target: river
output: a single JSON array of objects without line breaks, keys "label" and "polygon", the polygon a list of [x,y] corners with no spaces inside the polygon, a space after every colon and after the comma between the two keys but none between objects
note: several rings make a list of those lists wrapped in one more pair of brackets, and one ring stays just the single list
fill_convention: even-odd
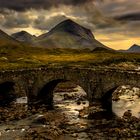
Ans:
[{"label": "river", "polygon": [[[127,88],[127,94],[119,96],[120,100],[116,101],[112,101],[112,107],[113,113],[109,112],[102,108],[102,105],[98,102],[93,103],[93,107],[89,107],[89,103],[86,99],[86,94],[80,86],[76,87],[77,92],[60,92],[54,93],[54,110],[47,113],[48,116],[56,117],[57,115],[58,120],[62,121],[60,116],[66,117],[66,121],[60,123],[58,127],[56,122],[57,121],[52,120],[48,123],[43,124],[41,123],[33,123],[38,119],[43,117],[46,112],[38,113],[24,119],[17,121],[12,121],[7,124],[0,124],[0,140],[29,140],[36,139],[34,140],[47,139],[44,135],[41,137],[33,136],[36,134],[32,134],[31,131],[36,130],[36,132],[41,129],[50,129],[51,132],[57,130],[61,129],[61,133],[57,132],[55,137],[49,135],[48,139],[53,140],[98,140],[117,139],[120,135],[122,139],[123,138],[135,138],[135,136],[131,134],[130,136],[126,135],[122,136],[118,133],[122,128],[126,133],[130,131],[135,130],[135,127],[128,130],[124,126],[119,124],[120,122],[125,123],[127,122],[122,122],[121,118],[126,110],[132,110],[133,115],[139,117],[139,109],[140,100],[137,94],[140,90],[136,88],[128,91],[129,87],[125,87],[126,90]],[[27,104],[27,97],[23,97],[16,100],[16,104]],[[38,132],[42,134],[42,130]],[[64,125],[59,126],[62,123]],[[112,133],[114,130],[114,134]],[[29,133],[28,135],[25,133]],[[123,89],[125,88],[121,87]],[[52,114],[53,111],[53,116]]]}]

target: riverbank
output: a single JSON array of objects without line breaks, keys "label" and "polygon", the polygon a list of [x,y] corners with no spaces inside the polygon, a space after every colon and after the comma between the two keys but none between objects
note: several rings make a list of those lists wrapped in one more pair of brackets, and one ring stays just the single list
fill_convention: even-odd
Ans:
[{"label": "riverbank", "polygon": [[[78,87],[78,92],[74,90],[71,92],[58,92],[54,94],[54,110],[47,110],[46,105],[41,105],[40,108],[31,107],[26,110],[26,118],[13,120],[14,121],[1,122],[0,129],[0,139],[3,140],[57,140],[102,140],[132,139],[136,140],[140,138],[140,119],[133,116],[130,111],[126,111],[122,117],[118,117],[110,112],[102,108],[101,103],[97,102],[93,102],[93,106],[89,106],[89,104],[85,97],[85,93],[82,89]],[[65,98],[66,94],[72,98]],[[14,114],[9,110],[9,114]],[[76,96],[70,96],[74,94]],[[82,98],[84,100],[79,100]]]}]

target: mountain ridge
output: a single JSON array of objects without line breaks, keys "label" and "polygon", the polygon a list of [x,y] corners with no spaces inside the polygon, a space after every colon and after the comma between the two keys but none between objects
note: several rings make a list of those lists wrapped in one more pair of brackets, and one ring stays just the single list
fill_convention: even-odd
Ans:
[{"label": "mountain ridge", "polygon": [[94,38],[93,33],[92,35],[91,30],[84,27],[78,24],[70,19],[66,19],[68,20],[65,20],[61,22],[58,24],[47,33],[44,34],[40,36],[39,37],[39,38],[43,36],[44,38],[45,34],[48,35],[50,35],[55,32],[58,31],[68,32],[74,35],[79,36],[82,34],[82,31],[85,32],[90,35],[90,38]]},{"label": "mountain ridge", "polygon": [[9,35],[0,29],[0,46],[13,45],[18,45],[21,43],[17,41]]},{"label": "mountain ridge", "polygon": [[29,33],[25,31],[19,31],[21,32],[14,33],[11,35],[13,38],[21,42],[29,43],[33,43],[33,41],[37,38],[33,35],[32,35]]},{"label": "mountain ridge", "polygon": [[126,51],[131,52],[140,52],[140,45],[134,44]]},{"label": "mountain ridge", "polygon": [[[84,27],[75,22],[70,19],[68,19],[61,22],[54,27],[48,32],[39,36],[36,41],[36,42],[38,45],[48,47],[52,46],[57,48],[58,47],[63,48],[67,48],[80,49],[78,48],[83,49],[87,48],[89,49],[93,49],[97,47],[101,47],[105,48],[110,49],[95,39],[94,35],[92,34],[91,30]],[[50,46],[49,44],[50,42]]]},{"label": "mountain ridge", "polygon": [[32,46],[46,48],[59,48],[78,49],[88,49],[92,50],[99,47],[100,48],[104,48],[110,50],[114,50],[112,49],[107,47],[97,40],[95,38],[91,30],[82,26],[75,22],[70,19],[68,19],[61,22],[55,26],[48,32],[37,37],[36,37],[25,31],[22,31],[12,34],[10,38],[8,35],[1,35],[3,36],[7,36],[6,38],[19,42],[26,45],[26,44]]}]

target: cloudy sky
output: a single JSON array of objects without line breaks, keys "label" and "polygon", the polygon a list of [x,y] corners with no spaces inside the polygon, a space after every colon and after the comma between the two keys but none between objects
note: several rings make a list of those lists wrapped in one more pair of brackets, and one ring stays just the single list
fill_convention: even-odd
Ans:
[{"label": "cloudy sky", "polygon": [[125,49],[129,48],[132,44],[140,44],[140,0],[0,0],[0,28],[9,34],[13,33],[18,31],[25,30],[32,34],[39,35],[48,31],[60,22],[68,18],[69,18],[82,25],[92,30],[93,34],[95,35],[96,39],[103,43],[109,47],[116,49]]}]

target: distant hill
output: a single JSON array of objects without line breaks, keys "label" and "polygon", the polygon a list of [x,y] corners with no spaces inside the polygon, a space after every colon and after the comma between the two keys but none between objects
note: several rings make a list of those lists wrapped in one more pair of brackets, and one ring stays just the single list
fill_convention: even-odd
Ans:
[{"label": "distant hill", "polygon": [[136,44],[132,45],[127,51],[127,52],[140,53],[140,46]]},{"label": "distant hill", "polygon": [[95,39],[94,35],[92,34],[91,30],[88,29],[80,25],[69,19],[60,23],[50,30],[49,32],[39,36],[36,40],[35,43],[36,45],[45,47],[54,48],[68,48],[79,49],[83,49],[88,48],[93,50],[93,49],[97,47],[101,47],[109,49],[109,48],[104,45]]},{"label": "distant hill", "polygon": [[115,50],[106,48],[100,47],[96,47],[96,48],[91,51],[94,52],[117,52]]},{"label": "distant hill", "polygon": [[0,47],[3,46],[8,46],[8,45],[12,46],[16,46],[20,45],[20,43],[7,34],[3,31],[1,30],[0,30]]},{"label": "distant hill", "polygon": [[28,43],[33,43],[36,38],[36,37],[32,35],[25,31],[21,31],[16,33],[15,33],[11,35],[13,38],[21,42]]}]

